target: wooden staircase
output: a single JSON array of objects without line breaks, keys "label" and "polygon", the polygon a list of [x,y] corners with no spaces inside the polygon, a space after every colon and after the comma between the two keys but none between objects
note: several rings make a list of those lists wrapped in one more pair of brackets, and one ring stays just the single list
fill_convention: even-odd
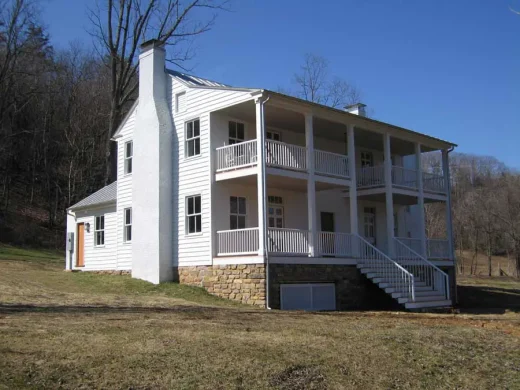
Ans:
[{"label": "wooden staircase", "polygon": [[359,259],[357,267],[369,280],[376,284],[399,303],[409,310],[417,310],[429,308],[451,307],[452,303],[449,292],[449,280],[447,274],[399,241],[395,239],[396,255],[395,260],[383,253],[361,237],[357,236]]}]

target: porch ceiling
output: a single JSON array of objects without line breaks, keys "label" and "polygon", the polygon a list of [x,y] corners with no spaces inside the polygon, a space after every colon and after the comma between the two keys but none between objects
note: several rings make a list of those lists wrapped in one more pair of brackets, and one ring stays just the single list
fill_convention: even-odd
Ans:
[{"label": "porch ceiling", "polygon": [[[300,192],[307,192],[307,180],[285,176],[272,174],[266,175],[267,189],[274,188]],[[250,186],[256,188],[257,182],[257,175],[250,175],[248,176],[239,177],[232,179],[233,183]],[[344,186],[340,186],[333,184],[324,182],[316,181],[315,185],[316,191],[321,191],[340,188],[344,188]]]}]

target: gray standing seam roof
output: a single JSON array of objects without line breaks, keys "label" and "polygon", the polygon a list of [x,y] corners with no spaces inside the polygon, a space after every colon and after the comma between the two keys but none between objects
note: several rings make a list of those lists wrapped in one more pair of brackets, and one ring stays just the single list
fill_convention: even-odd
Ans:
[{"label": "gray standing seam roof", "polygon": [[69,209],[75,209],[102,204],[113,202],[115,202],[117,197],[117,181],[115,181],[80,201],[69,208]]},{"label": "gray standing seam roof", "polygon": [[170,69],[166,69],[166,72],[175,77],[185,84],[190,86],[223,87],[231,87],[225,84],[213,81],[199,77],[186,74]]}]

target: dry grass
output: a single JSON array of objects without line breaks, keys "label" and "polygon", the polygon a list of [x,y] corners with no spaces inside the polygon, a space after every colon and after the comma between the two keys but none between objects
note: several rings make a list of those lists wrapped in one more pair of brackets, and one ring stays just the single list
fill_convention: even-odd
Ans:
[{"label": "dry grass", "polygon": [[[171,388],[186,389],[416,389],[420,388],[507,389],[520,388],[520,314],[502,309],[500,314],[490,310],[483,314],[421,314],[389,312],[310,313],[267,311],[236,305],[210,296],[200,290],[172,284],[157,287],[125,277],[67,273],[60,270],[61,262],[25,259],[0,260],[0,388],[104,388],[139,389]],[[499,287],[518,292],[518,283]]]}]

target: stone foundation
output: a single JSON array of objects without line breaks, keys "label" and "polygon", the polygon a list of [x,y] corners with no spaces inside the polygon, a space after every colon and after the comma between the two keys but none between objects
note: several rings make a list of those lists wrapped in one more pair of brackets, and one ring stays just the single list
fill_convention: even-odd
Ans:
[{"label": "stone foundation", "polygon": [[292,283],[334,283],[336,294],[336,308],[339,310],[356,309],[393,309],[399,307],[393,299],[377,286],[363,276],[356,266],[348,265],[315,265],[293,264],[271,264],[269,268],[270,288],[270,307],[274,309],[280,309],[280,285]]},{"label": "stone foundation", "polygon": [[221,265],[205,266],[179,267],[174,274],[177,274],[179,283],[205,288],[209,293],[220,297],[237,301],[247,304],[261,306],[265,306],[265,268],[264,264],[242,264],[238,265]]}]

